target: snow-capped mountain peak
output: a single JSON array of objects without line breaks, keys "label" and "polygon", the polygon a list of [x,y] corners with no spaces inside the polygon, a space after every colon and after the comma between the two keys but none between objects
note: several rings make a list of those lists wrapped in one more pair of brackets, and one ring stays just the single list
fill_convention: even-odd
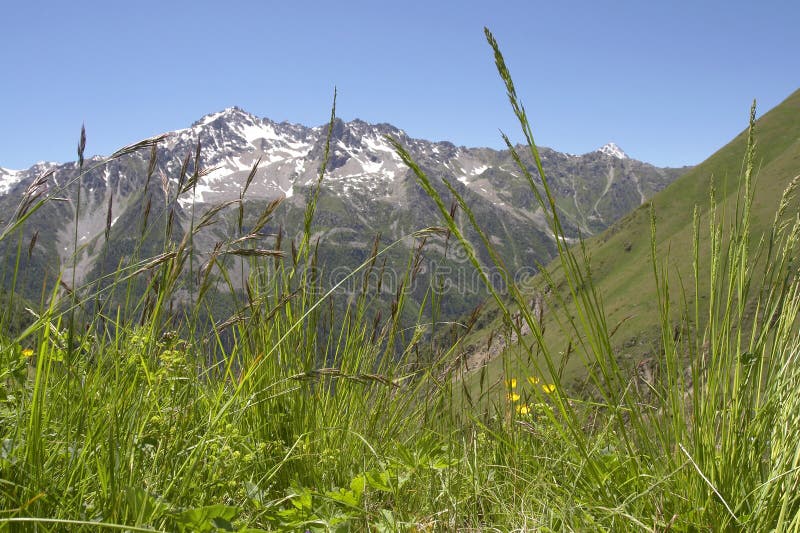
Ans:
[{"label": "snow-capped mountain peak", "polygon": [[614,142],[609,142],[596,151],[615,158],[622,159],[628,159],[627,154],[618,146]]},{"label": "snow-capped mountain peak", "polygon": [[292,195],[294,182],[308,171],[314,173],[314,168],[305,169],[305,164],[316,139],[309,128],[295,124],[274,122],[267,118],[260,118],[238,107],[231,107],[206,115],[187,128],[172,133],[163,146],[173,157],[165,164],[172,175],[182,162],[174,154],[191,153],[199,141],[201,148],[201,160],[204,168],[214,168],[212,172],[201,177],[194,189],[194,195],[186,195],[178,201],[183,205],[189,205],[192,201],[209,202],[226,200],[244,181],[259,158],[259,169],[252,186],[251,191],[267,196]]},{"label": "snow-capped mountain peak", "polygon": [[207,114],[194,123],[193,126],[200,126],[207,125],[223,117],[226,121],[246,119],[255,119],[256,117],[236,106],[232,106],[216,112]]}]

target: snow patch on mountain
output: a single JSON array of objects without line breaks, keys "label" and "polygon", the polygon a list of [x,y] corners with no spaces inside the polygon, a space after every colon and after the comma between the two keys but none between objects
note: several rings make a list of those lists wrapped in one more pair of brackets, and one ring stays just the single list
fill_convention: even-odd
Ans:
[{"label": "snow patch on mountain", "polygon": [[482,173],[488,169],[489,167],[486,165],[482,165],[474,168],[470,171],[471,175],[476,176]]},{"label": "snow patch on mountain", "polygon": [[393,148],[380,137],[374,136],[376,137],[366,137],[361,141],[366,147],[369,150],[373,152],[384,152],[389,153],[392,158],[398,162],[402,161],[400,157]]},{"label": "snow patch on mountain", "polygon": [[364,161],[357,159],[358,163],[360,163],[364,171],[364,173],[369,174],[379,173],[383,167],[383,163],[379,161],[375,162],[370,160]]},{"label": "snow patch on mountain", "polygon": [[595,151],[605,154],[605,155],[619,159],[628,159],[627,154],[613,142],[609,142],[597,150]]},{"label": "snow patch on mountain", "polygon": [[270,124],[243,124],[239,126],[239,128],[245,140],[250,144],[254,144],[256,140],[262,139],[273,140],[281,140],[281,138]]},{"label": "snow patch on mountain", "polygon": [[4,194],[8,192],[12,186],[18,182],[22,179],[22,171],[0,168],[0,194]]},{"label": "snow patch on mountain", "polygon": [[222,111],[213,113],[206,115],[199,120],[196,124],[202,126],[209,124],[220,118],[230,111],[231,107]]}]

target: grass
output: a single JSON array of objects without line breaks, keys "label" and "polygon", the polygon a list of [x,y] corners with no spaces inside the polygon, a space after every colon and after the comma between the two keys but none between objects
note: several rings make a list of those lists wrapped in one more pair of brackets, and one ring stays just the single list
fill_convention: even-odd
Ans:
[{"label": "grass", "polygon": [[[79,288],[52,287],[41,301],[34,324],[0,343],[0,529],[12,531],[109,530],[144,531],[375,530],[379,531],[506,530],[800,531],[799,367],[797,242],[800,225],[785,208],[764,235],[752,233],[757,174],[754,115],[740,155],[745,159],[731,210],[711,199],[709,210],[675,214],[693,228],[687,275],[675,281],[660,242],[662,214],[656,209],[638,214],[650,216],[649,266],[654,289],[644,297],[658,310],[650,326],[659,332],[659,374],[638,387],[618,362],[605,306],[616,304],[595,286],[586,245],[568,246],[529,125],[497,43],[487,30],[499,73],[539,171],[536,177],[517,159],[549,221],[560,256],[539,278],[552,286],[553,309],[571,309],[554,323],[528,309],[528,294],[508,277],[508,296],[493,293],[503,321],[521,338],[516,357],[504,356],[502,374],[463,376],[456,364],[464,338],[429,352],[428,324],[435,321],[436,291],[428,292],[434,315],[418,314],[416,327],[406,331],[398,320],[406,305],[419,250],[409,256],[405,280],[382,319],[368,314],[379,295],[368,283],[344,309],[331,306],[330,291],[321,286],[312,237],[317,192],[308,199],[301,241],[258,247],[257,229],[245,224],[203,264],[194,264],[192,234],[215,217],[213,209],[192,215],[193,225],[184,237],[170,230],[169,202],[190,189],[201,171],[182,171],[178,192],[166,188],[163,248],[109,274],[106,283]],[[448,183],[445,198],[397,141],[394,146],[439,208],[444,227],[421,230],[412,239],[448,233],[477,268],[480,246],[505,270],[469,206]],[[574,340],[573,361],[588,379],[581,393],[567,387],[561,344],[550,341],[557,327],[557,335]],[[1,238],[15,238],[27,219],[48,200],[32,188]],[[366,280],[393,246],[379,248],[350,276]],[[213,312],[216,284],[230,289],[233,311],[222,318]],[[479,239],[467,241],[449,207],[455,200]],[[266,224],[277,205],[272,203],[254,218]],[[111,159],[154,145],[154,139],[113,155]],[[200,284],[194,288],[183,273],[191,269]],[[89,302],[99,302],[93,313],[81,313]]]}]

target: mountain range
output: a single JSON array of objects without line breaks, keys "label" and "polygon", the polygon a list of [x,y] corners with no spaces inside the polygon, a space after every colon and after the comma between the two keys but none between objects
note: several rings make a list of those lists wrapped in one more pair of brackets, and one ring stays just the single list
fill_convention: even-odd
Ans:
[{"label": "mountain range", "polygon": [[[7,221],[38,176],[47,175],[43,191],[54,198],[27,221],[19,239],[7,239],[0,244],[5,262],[3,286],[16,285],[16,290],[35,300],[50,291],[59,275],[79,286],[97,279],[131,260],[134,251],[156,253],[162,248],[166,221],[178,240],[210,206],[239,200],[252,169],[259,163],[242,202],[245,221],[254,219],[270,199],[285,198],[258,240],[262,249],[287,244],[302,230],[304,213],[324,158],[328,125],[309,127],[257,117],[233,106],[205,116],[187,128],[167,133],[158,143],[152,172],[148,176],[151,154],[145,149],[108,161],[98,156],[87,159],[83,167],[91,169],[78,180],[79,162],[39,163],[26,170],[0,169],[0,209]],[[397,139],[441,189],[445,178],[465,197],[506,263],[518,271],[532,271],[552,258],[556,249],[534,197],[508,150],[466,147],[414,138],[392,125],[334,119],[332,123],[327,170],[322,183],[314,224],[315,238],[319,236],[318,259],[325,272],[350,270],[368,258],[377,235],[382,245],[405,239],[387,258],[404,269],[409,254],[417,247],[413,232],[437,224],[433,205],[385,138]],[[543,164],[570,237],[596,235],[682,175],[688,168],[660,168],[630,158],[611,142],[596,151],[577,156],[542,147]],[[205,229],[192,243],[199,264],[219,242],[235,240],[237,209],[233,204],[220,212],[218,223]],[[429,283],[433,272],[452,273],[463,265],[457,253],[449,252],[444,238],[429,241],[424,272]],[[459,288],[446,299],[444,314],[453,317],[467,311],[486,295],[478,288],[465,287],[460,281],[450,285]],[[182,168],[185,174],[197,173],[197,182],[179,195]],[[137,244],[145,233],[145,218],[152,224],[150,245]],[[10,275],[21,242],[20,273],[16,280]],[[522,153],[525,164],[538,179],[534,165]],[[428,285],[421,283],[417,296],[421,299]]]}]

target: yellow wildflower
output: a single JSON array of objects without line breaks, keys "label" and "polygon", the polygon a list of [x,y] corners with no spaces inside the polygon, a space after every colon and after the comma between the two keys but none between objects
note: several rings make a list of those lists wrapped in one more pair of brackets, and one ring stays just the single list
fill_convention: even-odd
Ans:
[{"label": "yellow wildflower", "polygon": [[32,349],[28,348],[22,350],[22,356],[28,358],[32,357],[34,353],[34,352]]},{"label": "yellow wildflower", "polygon": [[515,378],[511,378],[505,381],[505,383],[507,388],[515,389],[517,386],[517,379]]},{"label": "yellow wildflower", "polygon": [[542,385],[542,388],[545,393],[549,394],[555,391],[556,387],[554,384],[550,383],[551,384],[546,384]]},{"label": "yellow wildflower", "polygon": [[527,379],[527,380],[531,385],[535,385],[539,383],[539,378],[535,376],[529,376]]},{"label": "yellow wildflower", "polygon": [[507,395],[507,399],[512,402],[516,402],[519,401],[520,397],[520,395],[512,392],[513,393],[511,393]]},{"label": "yellow wildflower", "polygon": [[528,405],[526,404],[521,404],[516,406],[516,412],[521,415],[526,415],[530,413],[530,409]]}]

